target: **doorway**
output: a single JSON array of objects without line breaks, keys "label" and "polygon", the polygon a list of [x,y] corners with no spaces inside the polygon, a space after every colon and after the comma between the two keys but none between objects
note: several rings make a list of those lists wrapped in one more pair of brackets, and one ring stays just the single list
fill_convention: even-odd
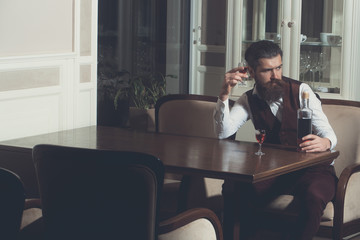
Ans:
[{"label": "doorway", "polygon": [[108,0],[98,2],[98,108],[97,121],[99,125],[122,126],[127,126],[129,102],[120,102],[116,111],[114,107],[114,100],[117,90],[123,88],[128,77],[159,72],[165,75],[176,76],[166,80],[166,90],[167,94],[189,92],[189,38],[190,28],[190,0]]}]

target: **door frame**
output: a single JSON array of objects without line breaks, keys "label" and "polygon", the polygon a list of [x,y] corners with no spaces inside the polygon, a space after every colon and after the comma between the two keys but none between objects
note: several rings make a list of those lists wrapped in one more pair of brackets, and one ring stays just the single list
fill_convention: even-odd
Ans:
[{"label": "door frame", "polygon": [[[201,43],[201,34],[202,26],[201,28],[202,12],[202,0],[191,0],[190,23],[190,37],[189,50],[190,54],[189,63],[189,94],[195,94],[208,95],[204,90],[201,79],[202,75],[207,74],[221,74],[225,73],[226,63],[224,67],[218,67],[201,65],[201,53],[224,53],[226,57],[226,46],[209,45],[205,45]],[[221,81],[221,79],[218,80]]]}]

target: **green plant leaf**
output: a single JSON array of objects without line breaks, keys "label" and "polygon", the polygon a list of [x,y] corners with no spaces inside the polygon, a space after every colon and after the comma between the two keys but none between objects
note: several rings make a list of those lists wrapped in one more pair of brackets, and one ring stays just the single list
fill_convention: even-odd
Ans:
[{"label": "green plant leaf", "polygon": [[114,102],[114,106],[116,110],[117,108],[118,100],[122,100],[125,99],[133,103],[135,107],[142,109],[148,109],[154,106],[159,98],[166,94],[166,82],[167,78],[177,78],[177,76],[169,74],[164,76],[161,72],[157,73],[152,73],[145,75],[135,76],[131,77],[128,83],[128,87],[123,88],[118,90],[115,97]]}]

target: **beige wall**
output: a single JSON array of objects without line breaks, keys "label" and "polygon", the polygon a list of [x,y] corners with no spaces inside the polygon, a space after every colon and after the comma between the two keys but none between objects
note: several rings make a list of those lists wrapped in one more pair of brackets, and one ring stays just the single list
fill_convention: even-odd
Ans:
[{"label": "beige wall", "polygon": [[0,110],[1,114],[0,123],[0,140],[10,139],[44,133],[96,124],[96,79],[97,57],[97,0],[0,0]]},{"label": "beige wall", "polygon": [[0,10],[0,31],[1,35],[0,42],[0,57],[31,55],[62,53],[68,53],[73,51],[73,0],[14,0],[2,0]]}]

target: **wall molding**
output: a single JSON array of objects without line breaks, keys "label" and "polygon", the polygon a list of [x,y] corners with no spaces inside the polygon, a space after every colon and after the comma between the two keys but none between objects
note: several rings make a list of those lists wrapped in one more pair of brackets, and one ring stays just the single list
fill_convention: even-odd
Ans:
[{"label": "wall molding", "polygon": [[[17,73],[21,79],[15,81],[26,81],[22,71],[27,70],[34,70],[34,74],[38,74],[39,80],[45,81],[45,85],[34,84],[34,87],[23,89],[20,85],[18,89],[13,89],[6,91],[0,91],[0,108],[3,116],[0,122],[0,140],[4,140],[21,137],[86,126],[92,125],[96,125],[97,97],[97,9],[98,0],[72,0],[73,22],[73,52],[58,53],[52,54],[38,54],[18,56],[0,57],[0,72],[5,76],[7,72],[13,72],[15,77]],[[91,32],[87,34],[91,39],[86,43],[90,43],[91,55],[83,56],[80,53],[81,16],[82,6],[86,6],[87,15],[91,14],[91,21],[86,23]],[[58,84],[55,86],[46,86],[46,69],[51,68],[59,69],[58,74]],[[89,66],[88,72],[82,75],[84,81],[80,82],[80,68],[85,65]],[[42,9],[37,9],[36,11],[42,11]]]}]

